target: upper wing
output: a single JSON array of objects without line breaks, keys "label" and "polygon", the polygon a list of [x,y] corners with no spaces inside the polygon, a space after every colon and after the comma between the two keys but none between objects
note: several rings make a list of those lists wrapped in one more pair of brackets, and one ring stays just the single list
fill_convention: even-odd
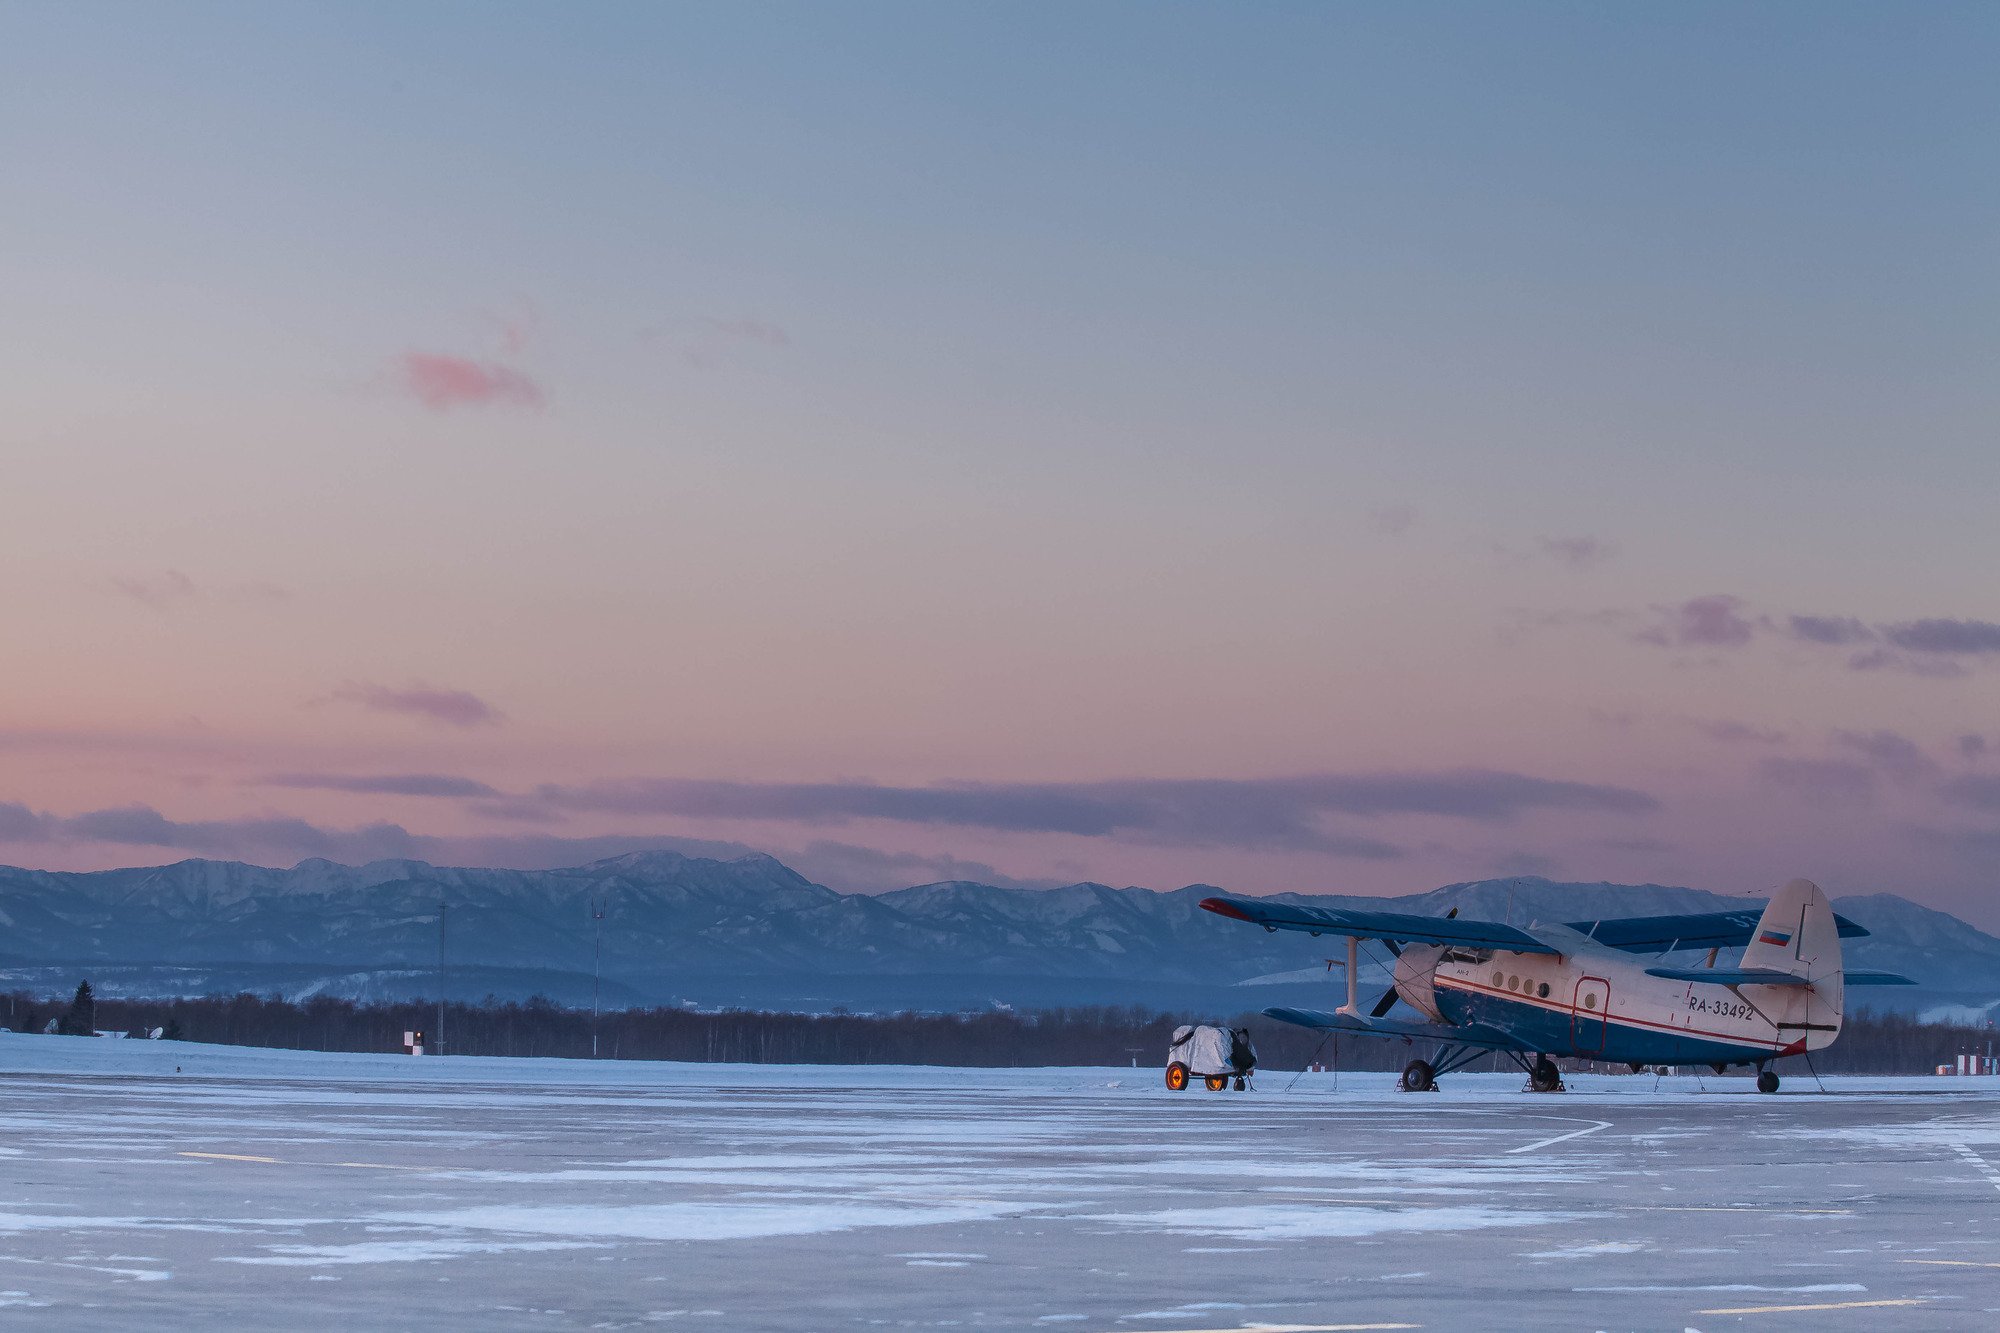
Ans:
[{"label": "upper wing", "polygon": [[1309,1028],[1376,1036],[1433,1040],[1476,1047],[1522,1050],[1527,1049],[1520,1041],[1497,1029],[1481,1025],[1452,1026],[1385,1019],[1370,1019],[1323,1011],[1276,1007],[1263,1010],[1266,1017]]},{"label": "upper wing", "polygon": [[[1668,979],[1728,985],[1748,985],[1803,986],[1811,984],[1810,978],[1768,969],[1693,968],[1654,967],[1645,969],[1647,975]],[[1849,970],[1841,974],[1846,985],[1917,985],[1915,981],[1902,975],[1883,971]]]},{"label": "upper wing", "polygon": [[1500,923],[1348,909],[1312,907],[1230,897],[1213,897],[1202,900],[1199,907],[1214,913],[1264,926],[1268,930],[1284,929],[1304,931],[1314,935],[1327,934],[1499,949],[1520,953],[1558,955],[1559,951],[1517,928]]},{"label": "upper wing", "polygon": [[1783,972],[1772,969],[1714,968],[1684,968],[1657,967],[1645,969],[1646,975],[1679,981],[1702,982],[1726,986],[1757,985],[1804,987],[1812,985],[1812,979],[1806,976]]},{"label": "upper wing", "polygon": [[[1749,945],[1762,912],[1761,908],[1715,913],[1653,916],[1566,923],[1600,944],[1635,953],[1658,952],[1675,949],[1743,947]],[[1839,937],[1846,938],[1865,936],[1871,933],[1857,923],[1836,914]]]}]

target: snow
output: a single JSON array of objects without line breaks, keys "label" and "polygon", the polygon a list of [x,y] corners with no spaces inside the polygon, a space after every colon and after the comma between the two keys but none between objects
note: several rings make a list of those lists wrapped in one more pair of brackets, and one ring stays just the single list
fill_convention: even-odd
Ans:
[{"label": "snow", "polygon": [[[1874,1310],[1874,1327],[1980,1326],[2000,1299],[1977,1264],[2000,1263],[2000,1230],[1986,1173],[2000,1157],[2000,1079],[1831,1080],[1764,1098],[1745,1081],[1575,1075],[1568,1095],[1525,1095],[1518,1075],[1456,1075],[1437,1094],[1398,1094],[1392,1075],[1263,1075],[1250,1093],[1167,1092],[1151,1070],[732,1066],[335,1055],[165,1043],[0,1037],[0,1119],[9,1189],[0,1204],[0,1299],[51,1327],[263,1324],[280,1308],[298,1328],[400,1326],[565,1327],[685,1319],[777,1330],[896,1326],[1139,1328],[1397,1322],[1448,1328],[1517,1308],[1547,1327],[1689,1327],[1716,1292],[1853,1293],[1922,1303]],[[1181,1306],[1193,1268],[1202,1296]]]}]

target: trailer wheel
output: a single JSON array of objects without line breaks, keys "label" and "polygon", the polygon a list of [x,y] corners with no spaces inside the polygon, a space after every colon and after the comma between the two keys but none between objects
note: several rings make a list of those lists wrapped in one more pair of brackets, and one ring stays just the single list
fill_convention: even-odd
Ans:
[{"label": "trailer wheel", "polygon": [[1204,1076],[1206,1089],[1212,1092],[1219,1092],[1225,1090],[1228,1081],[1226,1076],[1212,1074]]},{"label": "trailer wheel", "polygon": [[1165,1074],[1165,1081],[1168,1089],[1177,1092],[1185,1089],[1188,1083],[1190,1070],[1186,1064],[1177,1061],[1169,1064]]}]

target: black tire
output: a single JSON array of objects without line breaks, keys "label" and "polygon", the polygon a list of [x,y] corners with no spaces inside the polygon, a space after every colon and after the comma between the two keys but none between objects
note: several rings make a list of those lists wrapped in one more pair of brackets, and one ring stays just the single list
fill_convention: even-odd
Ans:
[{"label": "black tire", "polygon": [[1756,1083],[1757,1088],[1760,1093],[1771,1094],[1778,1091],[1781,1080],[1777,1074],[1769,1070],[1764,1070],[1759,1072]]},{"label": "black tire", "polygon": [[1538,1057],[1530,1072],[1530,1086],[1533,1091],[1540,1093],[1551,1093],[1560,1089],[1562,1085],[1561,1074],[1553,1062],[1546,1055]]},{"label": "black tire", "polygon": [[1423,1092],[1436,1090],[1434,1068],[1428,1063],[1420,1059],[1411,1061],[1403,1072],[1400,1083],[1401,1089],[1407,1092]]},{"label": "black tire", "polygon": [[1234,1090],[1238,1092],[1246,1091],[1247,1085],[1244,1076],[1238,1076],[1234,1082]]}]

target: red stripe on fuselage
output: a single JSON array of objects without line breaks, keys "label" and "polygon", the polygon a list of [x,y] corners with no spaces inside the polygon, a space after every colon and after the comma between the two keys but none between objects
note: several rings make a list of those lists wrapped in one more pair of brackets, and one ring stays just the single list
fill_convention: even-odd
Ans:
[{"label": "red stripe on fuselage", "polygon": [[1433,984],[1456,990],[1487,994],[1511,1001],[1577,1017],[1594,1018],[1620,1025],[1645,1028],[1677,1034],[1701,1036],[1747,1046],[1771,1046],[1775,1049],[1784,1044],[1778,1037],[1759,1038],[1637,1019],[1611,1016],[1608,1011],[1602,1014],[1576,1010],[1572,1005],[1543,1001],[1483,985],[1434,975]]}]

